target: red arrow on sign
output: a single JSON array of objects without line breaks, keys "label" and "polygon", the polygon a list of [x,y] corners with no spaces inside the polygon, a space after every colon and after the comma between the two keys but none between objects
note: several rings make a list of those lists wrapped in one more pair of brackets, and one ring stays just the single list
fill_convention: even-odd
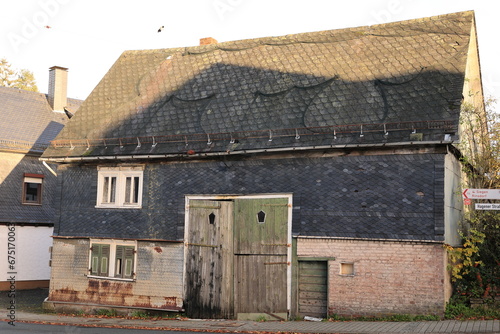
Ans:
[{"label": "red arrow on sign", "polygon": [[469,189],[468,188],[463,191],[463,195],[465,199],[469,199],[468,198],[467,194],[466,194]]}]

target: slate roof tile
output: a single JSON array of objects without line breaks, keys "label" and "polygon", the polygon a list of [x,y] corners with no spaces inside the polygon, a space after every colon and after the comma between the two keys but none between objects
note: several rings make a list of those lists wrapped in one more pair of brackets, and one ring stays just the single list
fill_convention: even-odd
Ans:
[{"label": "slate roof tile", "polygon": [[[15,88],[4,87],[0,87],[0,148],[9,149],[29,149],[40,152],[54,139],[69,118],[63,113],[53,112],[49,105],[46,94],[28,91]],[[68,109],[73,112],[77,110],[82,101],[73,99],[68,99]]]},{"label": "slate roof tile", "polygon": [[[418,126],[426,140],[441,140],[444,133],[457,132],[459,109],[464,81],[466,60],[474,18],[473,12],[463,12],[428,18],[370,26],[228,42],[194,47],[124,52],[84,103],[79,113],[59,135],[55,145],[45,152],[45,157],[112,155],[116,154],[185,153],[181,147],[186,138],[198,151],[225,152],[230,139],[237,135],[240,145],[233,150],[293,147],[311,145],[330,145],[337,132],[340,143],[364,143],[409,141],[408,130]],[[153,150],[145,145],[138,150],[132,137],[139,137],[145,142],[160,142]],[[211,135],[215,143],[209,148],[203,146],[200,139]],[[283,134],[279,140],[268,141],[267,131]],[[117,138],[128,138],[124,148],[117,150]],[[436,129],[426,129],[426,122],[438,121]],[[392,127],[390,136],[382,136],[383,127]],[[303,133],[299,142],[295,138],[296,128]],[[359,139],[362,124],[367,135]],[[86,147],[78,149],[68,149],[74,145]]]}]

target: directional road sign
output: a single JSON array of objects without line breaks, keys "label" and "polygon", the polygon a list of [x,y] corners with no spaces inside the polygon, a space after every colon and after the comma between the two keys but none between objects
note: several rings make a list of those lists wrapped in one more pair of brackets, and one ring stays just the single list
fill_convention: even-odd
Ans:
[{"label": "directional road sign", "polygon": [[463,194],[464,199],[500,199],[500,189],[470,189],[466,188],[468,189],[464,189]]}]

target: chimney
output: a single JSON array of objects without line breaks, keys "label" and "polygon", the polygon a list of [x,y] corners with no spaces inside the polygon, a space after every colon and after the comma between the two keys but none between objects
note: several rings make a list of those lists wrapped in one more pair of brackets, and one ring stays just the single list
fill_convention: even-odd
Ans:
[{"label": "chimney", "polygon": [[208,38],[201,38],[200,41],[200,46],[213,44],[217,44],[218,43],[215,39],[211,37],[206,37]]},{"label": "chimney", "polygon": [[49,69],[49,77],[48,100],[50,105],[53,111],[64,111],[64,109],[67,105],[67,85],[68,69],[64,67],[54,66]]}]

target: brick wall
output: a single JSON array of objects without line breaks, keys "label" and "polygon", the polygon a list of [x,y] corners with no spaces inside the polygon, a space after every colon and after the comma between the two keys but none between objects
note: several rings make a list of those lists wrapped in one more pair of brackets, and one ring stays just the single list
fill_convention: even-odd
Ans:
[{"label": "brick wall", "polygon": [[183,244],[177,243],[139,241],[137,247],[137,267],[136,280],[132,282],[128,281],[109,279],[99,279],[87,277],[89,264],[89,251],[90,243],[89,239],[64,239],[54,238],[52,261],[52,273],[50,287],[49,301],[72,302],[78,304],[92,304],[152,308],[174,309],[182,307],[183,283],[182,279],[183,261]]},{"label": "brick wall", "polygon": [[[297,245],[298,257],[332,257],[336,259],[328,261],[328,314],[353,315],[406,314],[443,314],[445,302],[444,282],[446,278],[445,273],[445,252],[441,244],[409,242],[373,241],[353,240],[315,239],[307,239],[299,238]],[[354,263],[354,275],[340,275],[340,266],[342,262]]]}]

